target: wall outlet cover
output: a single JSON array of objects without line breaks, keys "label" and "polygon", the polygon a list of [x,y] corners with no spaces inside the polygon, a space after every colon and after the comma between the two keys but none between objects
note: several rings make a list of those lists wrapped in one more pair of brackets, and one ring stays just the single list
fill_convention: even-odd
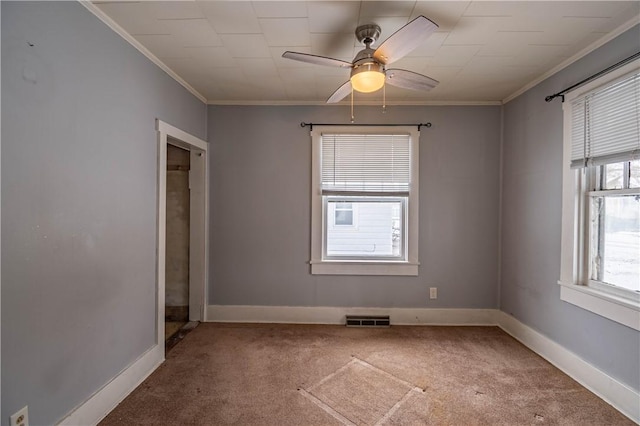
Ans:
[{"label": "wall outlet cover", "polygon": [[28,406],[26,406],[21,409],[12,415],[10,417],[10,425],[13,426],[27,426],[29,425],[28,416]]},{"label": "wall outlet cover", "polygon": [[431,287],[429,293],[429,295],[430,299],[437,299],[437,288],[435,287]]}]

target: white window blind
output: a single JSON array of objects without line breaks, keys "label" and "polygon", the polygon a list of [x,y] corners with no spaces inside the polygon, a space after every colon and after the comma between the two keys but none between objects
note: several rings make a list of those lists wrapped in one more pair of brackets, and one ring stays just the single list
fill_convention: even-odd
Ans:
[{"label": "white window blind", "polygon": [[321,185],[322,193],[326,195],[330,194],[369,195],[375,193],[402,195],[409,195],[411,173],[410,166],[410,146],[411,138],[409,134],[328,134],[322,133]]},{"label": "white window blind", "polygon": [[640,156],[640,72],[636,71],[634,73],[614,82],[606,87],[597,89],[574,100],[571,105],[572,119],[572,147],[571,168],[577,168],[592,165],[604,164],[631,160]]}]

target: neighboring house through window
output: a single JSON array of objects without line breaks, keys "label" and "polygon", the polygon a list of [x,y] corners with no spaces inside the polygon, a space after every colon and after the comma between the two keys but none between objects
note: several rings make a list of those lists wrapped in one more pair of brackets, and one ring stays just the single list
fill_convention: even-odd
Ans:
[{"label": "neighboring house through window", "polygon": [[567,95],[563,104],[565,129],[564,144],[563,214],[561,275],[560,279],[562,299],[640,331],[640,61],[635,61]]},{"label": "neighboring house through window", "polygon": [[418,230],[418,151],[419,132],[417,128],[401,127],[314,126],[312,133],[313,152],[312,249],[311,267],[314,274],[401,275],[417,275],[418,269],[417,236]]}]

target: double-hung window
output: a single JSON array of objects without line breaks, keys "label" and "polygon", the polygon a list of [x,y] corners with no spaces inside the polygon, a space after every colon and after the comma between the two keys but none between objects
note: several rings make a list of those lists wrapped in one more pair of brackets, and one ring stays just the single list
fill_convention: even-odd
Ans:
[{"label": "double-hung window", "polygon": [[312,133],[313,156],[312,201],[312,231],[311,270],[313,274],[377,275],[417,275],[418,271],[418,149],[419,131],[412,127],[400,127],[314,126]]},{"label": "double-hung window", "polygon": [[566,96],[564,104],[565,140],[565,167],[563,185],[563,210],[562,261],[560,282],[562,299],[633,328],[640,330],[640,62],[636,61]]}]

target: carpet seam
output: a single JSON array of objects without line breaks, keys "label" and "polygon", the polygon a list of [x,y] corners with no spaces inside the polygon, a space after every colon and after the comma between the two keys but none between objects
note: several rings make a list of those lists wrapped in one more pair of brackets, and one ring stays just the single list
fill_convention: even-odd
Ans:
[{"label": "carpet seam", "polygon": [[380,426],[384,424],[400,407],[403,404],[408,400],[412,393],[416,393],[420,395],[422,394],[422,390],[417,387],[413,387],[398,401],[392,406],[389,410],[379,421],[375,423],[375,426]]},{"label": "carpet seam", "polygon": [[417,387],[417,386],[400,378],[365,361],[358,358],[354,358],[355,361],[363,366],[381,374],[395,381],[400,384],[404,385],[412,389]]},{"label": "carpet seam", "polygon": [[305,397],[343,424],[347,426],[357,426],[356,424],[348,419],[340,413],[327,404],[304,389],[301,388],[297,390]]}]

